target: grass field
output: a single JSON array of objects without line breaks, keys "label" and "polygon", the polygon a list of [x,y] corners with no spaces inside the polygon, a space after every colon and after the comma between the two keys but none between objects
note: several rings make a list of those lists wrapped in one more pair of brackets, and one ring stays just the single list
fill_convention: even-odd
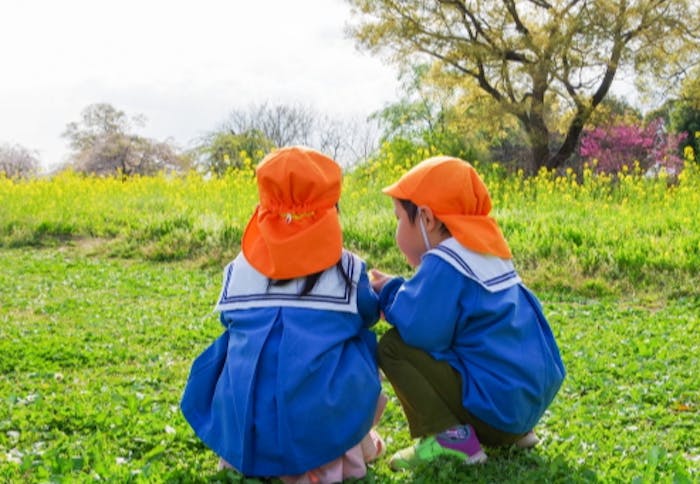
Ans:
[{"label": "grass field", "polygon": [[[219,290],[221,267],[238,249],[238,240],[256,199],[251,174],[239,173],[221,180],[204,180],[194,175],[182,178],[93,179],[70,175],[29,182],[0,181],[0,482],[246,482],[237,475],[216,472],[217,458],[197,440],[179,412],[178,403],[192,359],[221,331],[212,307]],[[694,167],[674,183],[631,175],[613,179],[591,175],[558,177],[544,173],[528,180],[485,169],[497,216],[513,249],[516,264],[527,284],[540,295],[569,372],[564,386],[537,429],[543,443],[531,452],[487,448],[491,460],[483,466],[464,468],[447,461],[398,475],[389,470],[386,456],[373,465],[365,482],[700,482],[700,294],[700,226],[696,215],[700,200],[700,176]],[[346,243],[378,268],[408,275],[408,270],[393,242],[393,218],[389,201],[377,191],[404,168],[389,159],[347,176],[341,207]],[[399,405],[388,387],[391,401],[379,428],[392,452],[410,443]]]}]

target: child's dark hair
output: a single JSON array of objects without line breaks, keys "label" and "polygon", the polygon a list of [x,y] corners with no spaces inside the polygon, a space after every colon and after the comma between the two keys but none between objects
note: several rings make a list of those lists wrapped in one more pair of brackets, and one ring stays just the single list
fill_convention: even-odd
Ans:
[{"label": "child's dark hair", "polygon": [[[311,292],[318,281],[323,271],[324,270],[305,276],[304,284],[299,294],[300,298]],[[346,287],[352,284],[350,277],[346,271],[343,262],[343,256],[338,261],[335,266],[345,283]],[[270,286],[280,286],[288,283],[294,279],[280,279],[282,280],[269,279],[268,290]]]},{"label": "child's dark hair", "polygon": [[[418,206],[410,200],[404,199],[397,199],[407,214],[410,222],[413,224],[415,224],[418,213]],[[449,230],[445,224],[440,221],[441,225],[441,232],[446,235],[451,235]]]}]

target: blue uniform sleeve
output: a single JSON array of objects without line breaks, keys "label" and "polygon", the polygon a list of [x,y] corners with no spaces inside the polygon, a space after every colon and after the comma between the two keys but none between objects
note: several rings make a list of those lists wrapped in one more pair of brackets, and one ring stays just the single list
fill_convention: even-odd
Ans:
[{"label": "blue uniform sleeve", "polygon": [[377,295],[371,287],[365,268],[363,263],[357,289],[357,303],[359,313],[366,327],[371,327],[379,320],[379,300]]},{"label": "blue uniform sleeve", "polygon": [[400,278],[395,278],[385,284],[380,293],[380,302],[386,321],[393,325],[407,344],[431,352],[445,351],[452,346],[455,331],[462,316],[463,279],[457,271],[437,257],[426,256],[423,260],[416,273],[413,277],[405,281]]},{"label": "blue uniform sleeve", "polygon": [[380,308],[384,308],[388,306],[393,301],[396,296],[396,293],[401,287],[405,281],[403,277],[394,277],[385,283],[380,292],[379,295]]}]

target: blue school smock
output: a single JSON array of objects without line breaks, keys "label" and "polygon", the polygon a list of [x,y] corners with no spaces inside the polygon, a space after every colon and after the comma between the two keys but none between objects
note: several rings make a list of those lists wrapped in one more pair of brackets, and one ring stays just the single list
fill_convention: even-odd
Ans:
[{"label": "blue school smock", "polygon": [[268,279],[253,268],[241,253],[224,271],[224,283],[217,307],[221,322],[227,328],[222,335],[194,361],[181,403],[184,416],[204,443],[241,473],[251,476],[273,476],[301,474],[338,458],[360,441],[371,428],[380,391],[380,384],[376,359],[376,337],[368,328],[378,320],[378,297],[370,287],[363,260],[345,250],[341,260],[352,283],[347,285],[335,267],[324,271],[311,293],[303,297],[298,297],[303,279],[295,279],[283,285],[270,285]]},{"label": "blue school smock", "polygon": [[380,291],[380,305],[388,322],[394,326],[407,344],[424,350],[437,360],[447,361],[462,377],[462,405],[473,415],[496,429],[515,434],[525,433],[534,427],[554,398],[564,379],[565,371],[556,342],[537,298],[522,283],[510,260],[479,254],[462,246],[453,237],[425,253],[414,276],[409,279],[393,278]]}]

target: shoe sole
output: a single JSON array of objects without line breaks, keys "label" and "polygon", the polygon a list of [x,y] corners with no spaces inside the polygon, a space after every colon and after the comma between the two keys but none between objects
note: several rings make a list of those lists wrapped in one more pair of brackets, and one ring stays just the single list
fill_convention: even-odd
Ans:
[{"label": "shoe sole", "polygon": [[[476,454],[465,459],[461,461],[467,465],[471,465],[482,464],[486,462],[488,458],[483,449]],[[415,467],[415,465],[408,464],[406,465],[402,465],[402,462],[398,462],[391,460],[389,464],[390,464],[390,468],[394,471],[404,471],[409,470]],[[449,459],[457,459],[457,457],[453,455],[445,455],[441,457]]]},{"label": "shoe sole", "polygon": [[483,451],[479,451],[478,453],[472,456],[465,460],[466,463],[470,465],[477,464],[485,463],[487,460],[487,456]]}]

